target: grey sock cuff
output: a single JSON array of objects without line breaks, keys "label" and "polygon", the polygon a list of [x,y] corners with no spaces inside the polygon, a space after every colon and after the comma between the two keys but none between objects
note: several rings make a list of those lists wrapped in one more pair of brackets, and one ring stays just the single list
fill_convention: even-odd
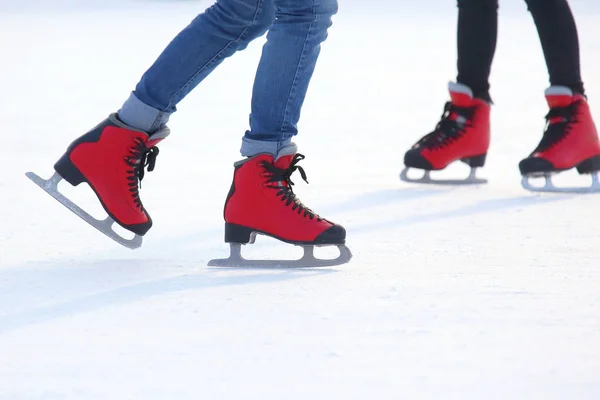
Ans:
[{"label": "grey sock cuff", "polygon": [[132,92],[121,108],[118,112],[118,117],[124,123],[134,128],[150,133],[155,132],[165,127],[170,117],[171,113],[161,111],[144,103]]},{"label": "grey sock cuff", "polygon": [[276,158],[281,149],[288,147],[292,145],[295,147],[290,138],[282,141],[271,141],[255,140],[245,137],[242,139],[242,143],[240,151],[243,157],[251,157],[256,155],[265,153],[270,154]]}]

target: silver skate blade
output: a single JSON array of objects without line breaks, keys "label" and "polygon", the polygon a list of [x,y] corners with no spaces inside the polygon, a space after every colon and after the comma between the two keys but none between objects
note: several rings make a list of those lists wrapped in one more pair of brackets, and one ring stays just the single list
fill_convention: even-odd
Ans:
[{"label": "silver skate blade", "polygon": [[418,179],[415,179],[408,177],[408,172],[411,168],[407,167],[400,173],[400,180],[410,183],[428,184],[447,185],[470,185],[485,184],[488,182],[487,179],[481,178],[477,178],[476,174],[477,172],[477,168],[471,168],[469,175],[466,179],[461,180],[457,179],[435,180],[430,177],[430,171],[424,169],[424,176]]},{"label": "silver skate blade", "polygon": [[591,186],[587,187],[555,187],[552,181],[551,175],[545,175],[541,176],[546,180],[544,186],[532,186],[529,179],[535,176],[528,176],[526,175],[522,177],[521,185],[525,189],[532,192],[545,193],[566,193],[581,194],[600,193],[600,184],[597,171],[591,174],[592,180]]},{"label": "silver skate blade", "polygon": [[142,243],[142,237],[136,234],[133,239],[127,239],[120,236],[112,229],[112,225],[116,223],[109,215],[105,220],[99,220],[93,217],[70,200],[58,191],[58,183],[63,179],[57,172],[48,180],[43,179],[32,172],[27,172],[26,176],[59,202],[75,214],[85,221],[108,237],[127,248],[134,249],[141,247]]},{"label": "silver skate blade", "polygon": [[303,256],[298,260],[246,260],[241,254],[241,244],[237,243],[230,243],[230,256],[226,259],[216,259],[209,261],[208,266],[225,267],[240,267],[263,268],[302,268],[325,267],[335,266],[347,263],[351,260],[352,256],[350,249],[344,245],[337,245],[340,255],[334,259],[319,259],[314,257],[314,246],[302,246],[304,250]]}]

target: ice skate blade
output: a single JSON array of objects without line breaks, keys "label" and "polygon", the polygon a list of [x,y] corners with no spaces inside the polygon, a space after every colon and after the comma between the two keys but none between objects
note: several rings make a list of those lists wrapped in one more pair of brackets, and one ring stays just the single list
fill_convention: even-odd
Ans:
[{"label": "ice skate blade", "polygon": [[590,187],[555,187],[552,181],[551,175],[538,176],[537,178],[543,177],[545,180],[544,186],[540,187],[531,185],[529,181],[533,176],[523,175],[521,183],[522,187],[528,191],[540,193],[564,193],[585,194],[600,193],[600,184],[597,172],[591,174],[592,178],[592,183]]},{"label": "ice skate blade", "polygon": [[428,184],[441,185],[472,185],[485,184],[488,182],[487,179],[481,178],[476,178],[476,168],[472,168],[469,175],[466,179],[460,180],[455,179],[437,180],[431,179],[430,175],[430,171],[425,170],[422,178],[415,179],[408,177],[408,172],[410,169],[410,167],[406,167],[400,174],[400,180],[410,183]]},{"label": "ice skate blade", "polygon": [[116,223],[109,215],[105,220],[99,220],[93,217],[70,200],[58,191],[58,184],[63,178],[56,172],[50,179],[46,180],[31,172],[27,172],[26,176],[59,202],[75,214],[105,235],[123,246],[130,249],[135,249],[141,247],[142,243],[142,237],[136,234],[133,239],[127,239],[120,236],[112,229],[112,225]]},{"label": "ice skate blade", "polygon": [[334,259],[318,259],[314,257],[314,245],[302,246],[304,250],[303,256],[298,260],[246,260],[241,254],[241,244],[237,243],[230,243],[230,256],[226,259],[214,259],[209,262],[207,266],[226,267],[230,267],[269,268],[303,268],[326,267],[335,266],[347,263],[351,260],[352,256],[350,249],[344,245],[337,245],[340,255]]}]

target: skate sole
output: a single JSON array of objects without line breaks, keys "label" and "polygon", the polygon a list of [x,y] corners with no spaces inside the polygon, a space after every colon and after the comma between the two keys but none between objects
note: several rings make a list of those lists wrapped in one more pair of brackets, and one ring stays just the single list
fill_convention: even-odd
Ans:
[{"label": "skate sole", "polygon": [[294,241],[285,239],[261,230],[255,229],[241,225],[229,223],[225,223],[225,242],[229,243],[250,244],[254,243],[257,235],[260,235],[272,238],[285,243],[297,246],[319,246],[317,247],[344,245],[345,243],[345,239],[337,241]]},{"label": "skate sole", "polygon": [[124,238],[116,233],[112,228],[112,224],[119,224],[109,215],[105,220],[98,220],[82,209],[58,191],[58,184],[63,178],[60,174],[56,173],[48,180],[43,179],[33,172],[27,172],[26,176],[47,193],[64,206],[86,222],[111,239],[125,247],[131,249],[136,249],[141,247],[143,239],[140,235],[135,234],[134,238],[130,239]]},{"label": "skate sole", "polygon": [[[598,174],[600,171],[600,156],[595,156],[581,162],[572,168],[560,169],[549,171],[541,171],[528,173],[522,176],[521,186],[525,189],[532,192],[561,193],[577,193],[581,194],[600,193],[600,186]],[[592,184],[588,187],[555,187],[552,181],[552,176],[562,172],[571,170],[575,168],[582,175],[591,175],[592,179]],[[545,183],[543,187],[535,186],[531,185],[530,180],[532,178],[545,178]]]},{"label": "skate sole", "polygon": [[[216,259],[209,261],[208,266],[228,267],[281,268],[297,268],[326,267],[335,266],[347,263],[351,260],[352,254],[350,250],[345,244],[345,240],[335,243],[322,243],[300,242],[289,241],[261,231],[236,225],[226,224],[226,242],[230,244],[230,254],[228,258],[224,259]],[[249,260],[244,258],[241,254],[242,245],[255,243],[257,235],[269,237],[285,243],[297,246],[302,247],[304,251],[303,256],[297,260]],[[336,246],[340,253],[338,257],[334,259],[319,259],[314,256],[314,248]],[[235,228],[236,230],[227,230],[229,228]]]},{"label": "skate sole", "polygon": [[[464,163],[471,167],[469,175],[466,179],[443,179],[435,180],[430,177],[431,170],[408,166],[404,168],[400,175],[400,179],[405,182],[423,184],[446,185],[475,185],[488,183],[487,179],[477,178],[477,169],[484,166],[487,157],[487,153],[476,156],[469,156],[455,160],[454,162],[459,161]],[[421,178],[415,179],[408,177],[408,173],[411,168],[423,170],[424,174]]]}]

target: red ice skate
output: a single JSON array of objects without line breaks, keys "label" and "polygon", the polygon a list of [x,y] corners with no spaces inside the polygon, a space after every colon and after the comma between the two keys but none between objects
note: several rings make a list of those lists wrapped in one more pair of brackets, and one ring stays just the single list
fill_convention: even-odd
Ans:
[{"label": "red ice skate", "polygon": [[[152,226],[152,220],[142,204],[139,194],[139,183],[144,177],[145,168],[152,172],[158,153],[157,144],[169,134],[168,127],[150,136],[146,133],[132,129],[119,121],[116,115],[112,115],[92,130],[75,140],[54,166],[56,172],[48,181],[30,172],[26,175],[60,202],[76,214],[109,237],[128,248],[136,248],[141,246],[142,238]],[[59,192],[56,185],[63,179],[74,186],[86,182],[95,193],[108,216],[105,220],[97,220]],[[135,234],[134,239],[126,239],[116,233],[112,228],[114,222]]]},{"label": "red ice skate", "polygon": [[[547,124],[541,142],[528,158],[521,161],[519,165],[520,171],[523,176],[522,184],[525,189],[533,191],[558,192],[600,192],[600,185],[598,179],[598,171],[600,171],[600,144],[597,132],[586,98],[579,94],[575,94],[567,87],[554,86],[547,89],[545,94],[550,110],[546,116]],[[583,188],[560,188],[554,186],[551,179],[552,175],[575,167],[579,174],[592,174],[592,186]],[[529,181],[529,177],[545,177],[545,183],[543,187],[532,186]]]},{"label": "red ice skate", "polygon": [[[292,189],[291,176],[297,169],[306,182],[306,173],[296,164],[305,157],[296,153],[296,146],[292,145],[282,149],[276,158],[268,154],[261,154],[236,163],[232,185],[224,207],[225,229],[225,242],[230,244],[231,252],[229,259],[213,260],[208,265],[215,266],[260,266],[309,267],[330,266],[346,263],[353,257],[345,244],[346,231],[343,227],[321,217],[301,203]],[[304,256],[299,260],[245,260],[241,255],[241,245],[254,243],[257,234],[269,236],[284,242],[304,247]],[[339,258],[330,260],[316,259],[313,254],[314,246],[332,246],[337,246],[340,252]]]},{"label": "red ice skate", "polygon": [[[434,130],[420,140],[406,153],[404,158],[405,168],[401,174],[401,179],[408,182],[421,183],[456,184],[469,184],[486,183],[485,179],[476,179],[476,168],[484,166],[485,161],[490,141],[490,105],[482,99],[474,98],[471,89],[466,85],[454,83],[449,83],[449,89],[451,101],[446,103],[441,119]],[[445,168],[451,163],[459,160],[471,166],[470,176],[465,180],[432,180],[429,175],[431,170],[441,170]],[[408,178],[408,172],[410,168],[421,169],[425,171],[424,176],[419,179]]]}]

